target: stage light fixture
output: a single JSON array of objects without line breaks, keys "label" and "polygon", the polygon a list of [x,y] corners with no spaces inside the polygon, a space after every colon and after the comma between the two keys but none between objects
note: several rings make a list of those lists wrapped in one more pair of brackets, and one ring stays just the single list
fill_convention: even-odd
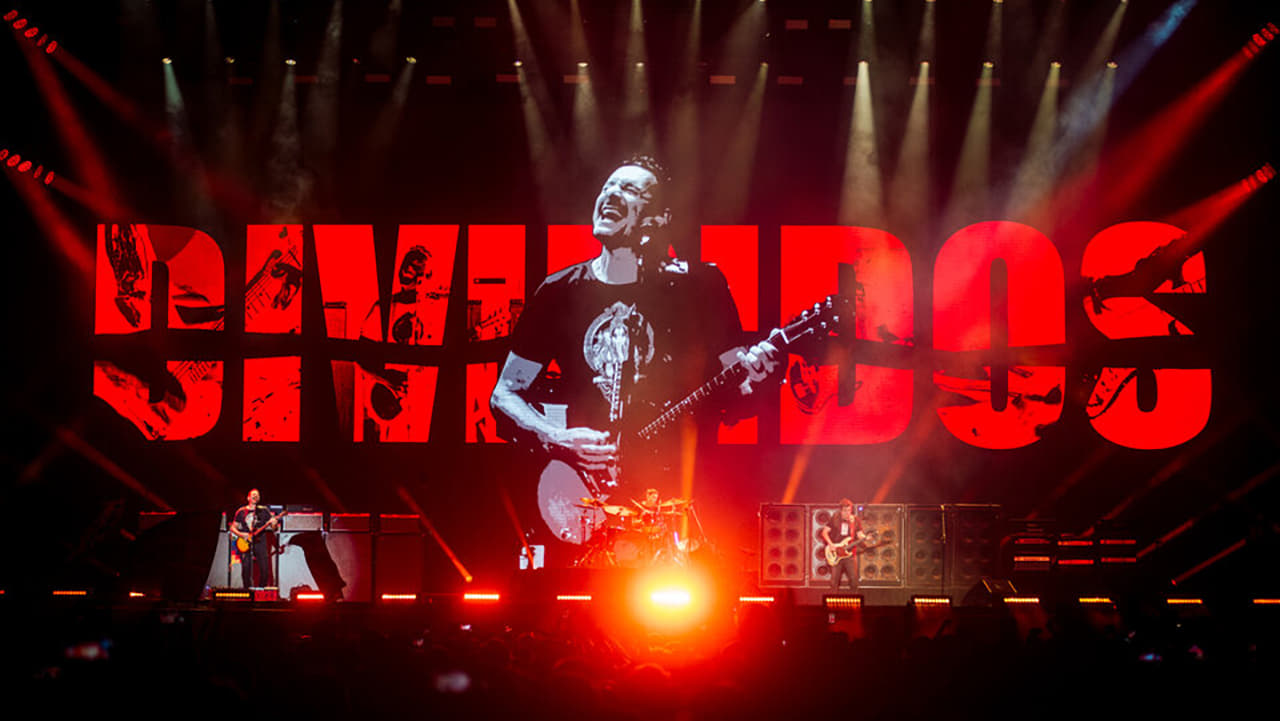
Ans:
[{"label": "stage light fixture", "polygon": [[1057,69],[1061,68],[1061,63],[1057,61],[1054,61],[1050,63],[1050,67],[1053,68]]},{"label": "stage light fixture", "polygon": [[983,68],[986,69],[991,69],[994,67],[994,63],[991,61],[985,61],[983,64]]},{"label": "stage light fixture", "polygon": [[829,611],[862,609],[864,600],[863,595],[852,595],[836,594],[836,595],[823,595],[823,605],[825,609]]},{"label": "stage light fixture", "polygon": [[394,602],[409,601],[417,601],[417,594],[410,593],[406,594],[383,593],[379,598],[383,601],[390,601]]},{"label": "stage light fixture", "polygon": [[638,69],[642,69],[646,66],[645,65],[643,61],[637,61],[634,66]]},{"label": "stage light fixture", "polygon": [[225,63],[229,65],[233,64],[236,62],[235,58],[231,56],[228,56],[224,58]]},{"label": "stage light fixture", "polygon": [[162,59],[162,63],[166,65],[171,65],[172,63],[172,59],[168,57],[163,57]]},{"label": "stage light fixture", "polygon": [[417,58],[413,56],[407,56],[405,59],[408,64],[416,64],[417,62]]},{"label": "stage light fixture", "polygon": [[469,592],[463,594],[463,600],[466,602],[480,602],[495,603],[501,600],[500,594],[496,593],[475,593]]},{"label": "stage light fixture", "polygon": [[586,68],[588,67],[588,63],[584,61],[581,61],[577,63],[577,67],[581,69]]},{"label": "stage light fixture", "polygon": [[924,607],[928,606],[932,607],[943,606],[950,607],[952,604],[952,599],[948,596],[918,595],[913,595],[910,600],[910,605],[914,607]]},{"label": "stage light fixture", "polygon": [[57,597],[84,597],[88,596],[88,590],[76,589],[74,590],[53,590],[50,595]]},{"label": "stage light fixture", "polygon": [[1118,68],[1118,64],[1113,61],[1111,61],[1106,64],[1106,68],[1110,69],[1114,70],[1114,69]]},{"label": "stage light fixture", "polygon": [[523,62],[521,60],[517,60],[513,62],[513,67],[520,68],[523,66]]},{"label": "stage light fixture", "polygon": [[27,18],[20,18],[14,22],[13,25],[14,28],[19,30],[25,27],[28,23]]},{"label": "stage light fixture", "polygon": [[248,591],[215,591],[213,594],[213,599],[219,601],[245,601],[252,600],[253,594]]},{"label": "stage light fixture", "polygon": [[130,591],[127,596],[132,599],[141,599],[146,597],[146,594],[144,592],[134,591]]},{"label": "stage light fixture", "polygon": [[557,601],[572,602],[589,602],[592,600],[592,596],[587,594],[559,594],[555,597]]},{"label": "stage light fixture", "polygon": [[19,14],[17,9],[11,10],[3,16],[4,21],[9,22],[14,20]]},{"label": "stage light fixture", "polygon": [[296,60],[292,58],[289,58],[285,60],[285,64],[288,66],[296,66]]},{"label": "stage light fixture", "polygon": [[322,593],[316,592],[301,592],[294,594],[293,599],[296,601],[307,602],[324,601],[326,596]]}]

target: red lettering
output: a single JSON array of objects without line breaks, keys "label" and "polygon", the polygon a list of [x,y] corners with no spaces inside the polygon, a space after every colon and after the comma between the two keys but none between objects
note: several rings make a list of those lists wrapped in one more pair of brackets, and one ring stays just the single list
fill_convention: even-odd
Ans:
[{"label": "red lettering", "polygon": [[429,438],[438,368],[403,364],[386,364],[383,369],[374,373],[351,361],[331,361],[341,433],[350,428],[353,441],[374,440],[388,442],[427,442]]},{"label": "red lettering", "polygon": [[[856,288],[844,290],[853,296],[855,308],[855,337],[859,340],[906,346],[914,345],[912,269],[910,257],[901,241],[883,230],[848,226],[783,226],[781,230],[782,250],[781,317],[791,318],[839,289],[840,265],[849,265]],[[781,392],[781,443],[867,444],[885,442],[902,434],[911,419],[913,371],[860,363],[854,365],[852,403],[842,406],[837,402],[840,379],[836,365],[812,365],[808,360],[792,354],[786,383]]]},{"label": "red lettering", "polygon": [[496,423],[490,410],[489,399],[499,374],[499,362],[479,364],[468,364],[466,370],[466,384],[465,437],[467,443],[501,443],[505,441],[496,435]]},{"label": "red lettering", "polygon": [[[442,345],[459,226],[406,225],[399,230],[389,321],[384,330],[379,299],[371,226],[320,226],[315,227],[316,252],[328,336],[332,338],[363,339],[409,345]],[[335,398],[343,432],[349,424],[354,441],[369,439],[394,442],[427,442],[429,435],[437,373],[437,367],[397,364],[374,368],[343,361],[333,361]]]},{"label": "red lettering", "polygon": [[525,255],[525,227],[517,225],[495,226],[478,225],[469,227],[467,321],[468,339],[474,341],[487,341],[508,336],[523,310],[525,299],[524,263]]},{"label": "red lettering", "polygon": [[[1184,250],[1178,242],[1187,236],[1183,230],[1169,224],[1150,222],[1132,222],[1115,225],[1097,234],[1086,247],[1082,262],[1082,273],[1091,288],[1084,302],[1089,321],[1108,338],[1137,338],[1194,335],[1192,329],[1144,297],[1156,293],[1206,293],[1206,277],[1203,253]],[[1090,421],[1099,434],[1120,446],[1142,449],[1170,448],[1192,439],[1207,425],[1212,403],[1212,376],[1209,369],[1157,369],[1145,374],[1134,368],[1102,367],[1086,407]],[[1145,411],[1138,406],[1138,387],[1146,382],[1155,382],[1155,406]]]},{"label": "red lettering", "polygon": [[[750,332],[758,330],[758,226],[701,226],[701,261],[709,263],[714,263],[725,275],[731,295],[734,297],[743,330]],[[758,439],[758,418],[752,417],[744,419],[732,426],[720,424],[718,428],[718,442],[722,444],[755,444]]]},{"label": "red lettering", "polygon": [[295,442],[299,440],[301,387],[301,356],[287,356],[285,357],[253,358],[244,360],[244,395],[242,437],[245,441]]},{"label": "red lettering", "polygon": [[[219,331],[224,327],[225,306],[223,253],[215,241],[204,232],[181,226],[135,224],[98,226],[95,304],[95,334],[125,334],[151,330],[155,265],[164,265],[168,272],[166,326],[170,328]],[[216,425],[222,406],[223,371],[221,362],[205,360],[168,361],[144,370],[129,370],[109,361],[95,361],[93,392],[150,439],[179,440],[205,435]]]},{"label": "red lettering", "polygon": [[301,332],[301,297],[303,269],[302,262],[302,225],[250,225],[247,230],[246,247],[246,279],[244,308],[245,330],[254,333],[297,334]]},{"label": "red lettering", "polygon": [[[1064,272],[1057,249],[1047,237],[1029,226],[1007,221],[976,223],[958,231],[947,240],[936,259],[934,278],[934,348],[941,351],[979,351],[992,349],[993,315],[1007,317],[1007,343],[1010,348],[1065,344]],[[1062,413],[1066,367],[1016,365],[1009,368],[1003,383],[993,384],[990,366],[983,366],[983,376],[976,379],[944,372],[934,374],[936,387],[963,397],[964,401],[940,406],[937,411],[945,427],[962,441],[982,448],[1007,449],[1022,447],[1038,441],[1043,427],[1057,421]],[[992,299],[992,272],[995,261],[1002,261],[1007,271],[1007,293],[1003,299]]]}]

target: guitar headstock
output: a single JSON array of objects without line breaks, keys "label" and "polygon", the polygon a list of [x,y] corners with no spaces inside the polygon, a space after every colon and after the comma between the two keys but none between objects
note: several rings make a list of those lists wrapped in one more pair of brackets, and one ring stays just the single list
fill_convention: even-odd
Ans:
[{"label": "guitar headstock", "polygon": [[812,334],[822,338],[847,328],[852,328],[854,309],[850,299],[842,295],[830,295],[823,301],[814,304],[812,308],[805,310],[780,330],[787,344],[792,343],[805,336]]}]

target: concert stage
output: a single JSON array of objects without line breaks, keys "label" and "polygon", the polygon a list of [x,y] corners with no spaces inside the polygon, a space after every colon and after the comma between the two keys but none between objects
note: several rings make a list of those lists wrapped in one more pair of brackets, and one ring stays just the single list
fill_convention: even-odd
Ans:
[{"label": "concert stage", "polygon": [[1198,692],[1216,719],[1273,686],[1280,549],[1280,366],[1274,344],[1280,19],[1274,3],[1209,0],[15,0],[1,8],[0,194],[6,266],[0,508],[9,544],[0,560],[1,679],[55,717],[122,708],[131,714],[633,719],[1066,717],[1195,715]]}]

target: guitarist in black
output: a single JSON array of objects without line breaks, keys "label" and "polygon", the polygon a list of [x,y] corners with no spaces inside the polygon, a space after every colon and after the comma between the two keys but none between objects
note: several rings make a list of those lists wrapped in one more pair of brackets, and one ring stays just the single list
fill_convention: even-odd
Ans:
[{"label": "guitarist in black", "polygon": [[260,504],[260,494],[258,489],[251,489],[247,496],[247,503],[236,511],[230,530],[235,537],[246,542],[249,549],[241,553],[241,567],[244,588],[263,587],[274,586],[271,560],[272,532],[279,526],[278,520],[272,517],[266,506]]},{"label": "guitarist in black", "polygon": [[[671,182],[664,168],[648,156],[634,156],[618,166],[605,182],[594,203],[592,233],[602,246],[599,256],[548,276],[528,302],[513,333],[511,348],[490,400],[501,436],[538,450],[582,476],[582,495],[634,498],[643,487],[618,487],[620,451],[617,430],[691,391],[726,366],[741,361],[749,374],[732,396],[746,396],[780,366],[780,352],[766,340],[745,350],[737,309],[722,273],[714,266],[669,258],[667,230],[672,219],[666,197]],[[582,543],[573,485],[542,484],[538,492],[544,520],[559,539]],[[553,402],[559,410],[536,404],[546,369],[554,362],[561,372]],[[741,403],[729,403],[728,421],[746,416]],[[726,417],[723,409],[699,416],[699,420],[714,422]],[[635,455],[624,461],[628,477],[634,476]]]},{"label": "guitarist in black", "polygon": [[821,537],[828,547],[844,545],[848,548],[838,551],[839,560],[831,567],[832,589],[839,589],[842,575],[848,577],[848,585],[851,590],[855,589],[857,576],[854,566],[856,546],[865,536],[862,530],[861,519],[856,513],[854,503],[846,498],[840,500],[840,510],[821,528]]}]

